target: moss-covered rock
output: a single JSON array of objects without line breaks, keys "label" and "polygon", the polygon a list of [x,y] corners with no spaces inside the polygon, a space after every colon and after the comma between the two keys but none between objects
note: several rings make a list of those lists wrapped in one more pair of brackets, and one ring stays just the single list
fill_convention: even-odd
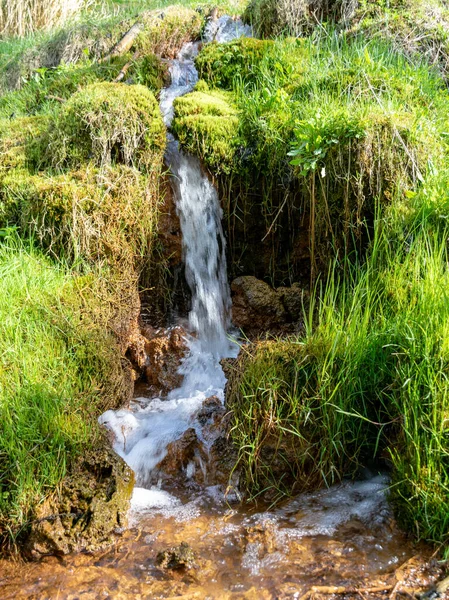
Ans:
[{"label": "moss-covered rock", "polygon": [[156,99],[148,89],[141,85],[130,86],[120,83],[104,83],[88,86],[75,94],[71,98],[63,107],[50,126],[48,133],[48,143],[41,167],[46,164],[56,167],[77,167],[88,161],[93,161],[99,167],[116,163],[132,166],[148,171],[160,169],[166,141],[165,129]]},{"label": "moss-covered rock", "polygon": [[126,53],[120,56],[113,57],[106,61],[95,62],[85,59],[73,64],[63,64],[52,69],[41,68],[28,81],[24,82],[20,89],[9,92],[0,97],[0,116],[10,117],[10,115],[32,115],[42,113],[50,113],[59,109],[64,100],[68,100],[73,94],[88,85],[97,84],[103,81],[112,82],[118,77],[123,69],[126,73],[123,79],[127,82],[140,83],[146,86],[154,93],[159,92],[167,80],[168,66],[162,59],[151,53],[141,56]]},{"label": "moss-covered rock", "polygon": [[238,111],[234,103],[232,94],[220,91],[197,91],[179,98],[175,102],[175,118],[173,124],[173,128],[182,146],[192,154],[199,155],[205,164],[216,173],[225,173],[230,172],[234,161],[236,150],[240,144]]},{"label": "moss-covered rock", "polygon": [[130,500],[134,485],[134,474],[122,459],[111,450],[109,441],[103,435],[95,447],[86,451],[83,456],[78,458],[69,475],[62,481],[58,491],[38,508],[25,548],[34,558],[49,554],[66,554],[83,550],[95,550],[110,544],[116,534],[121,533],[126,526]]},{"label": "moss-covered rock", "polygon": [[81,260],[93,266],[106,265],[116,268],[127,268],[127,277],[136,278],[151,254],[152,244],[156,236],[159,198],[157,173],[146,175],[131,167],[120,165],[99,170],[92,165],[86,165],[81,170],[50,177],[43,174],[33,175],[23,170],[15,170],[5,177],[0,191],[0,226],[16,225],[23,236],[30,235],[45,249],[58,258],[64,257],[71,263]]},{"label": "moss-covered rock", "polygon": [[252,24],[258,35],[265,37],[276,36],[284,34],[298,36],[310,34],[318,21],[348,22],[353,16],[358,3],[352,0],[251,0],[244,13],[244,19]]},{"label": "moss-covered rock", "polygon": [[235,78],[240,77],[246,82],[254,79],[257,75],[260,63],[266,55],[268,50],[273,47],[273,42],[251,38],[241,38],[224,44],[219,44],[215,42],[206,45],[196,59],[195,63],[200,77],[206,80],[213,86],[231,89]]}]

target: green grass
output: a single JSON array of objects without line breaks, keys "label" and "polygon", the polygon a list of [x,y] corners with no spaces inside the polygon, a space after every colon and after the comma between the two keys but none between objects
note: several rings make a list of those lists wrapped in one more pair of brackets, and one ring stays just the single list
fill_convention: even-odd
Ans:
[{"label": "green grass", "polygon": [[[443,219],[436,224],[434,207],[447,216],[449,209],[447,192],[436,195],[433,182],[414,202],[415,214],[401,224],[401,237],[392,235],[401,218],[396,212],[379,218],[368,256],[363,264],[347,265],[346,277],[336,265],[312,296],[310,312],[305,315],[305,330],[302,335],[286,340],[261,343],[242,356],[231,379],[229,400],[234,420],[232,435],[238,446],[248,488],[253,495],[272,487],[280,494],[332,482],[346,476],[354,476],[362,465],[384,464],[392,469],[391,495],[400,522],[420,538],[437,543],[448,544],[449,436],[448,422],[449,396],[449,361],[448,330],[449,314],[448,229]],[[274,447],[289,466],[282,481],[267,447]]]},{"label": "green grass", "polygon": [[74,277],[66,267],[52,263],[37,251],[3,230],[0,248],[0,274],[2,281],[0,292],[0,535],[4,538],[6,530],[15,535],[32,515],[34,509],[61,481],[73,459],[85,448],[93,444],[98,434],[96,419],[102,411],[117,404],[123,383],[120,362],[113,339],[101,323],[97,323],[95,316],[105,299],[96,289],[96,280],[94,276]]}]

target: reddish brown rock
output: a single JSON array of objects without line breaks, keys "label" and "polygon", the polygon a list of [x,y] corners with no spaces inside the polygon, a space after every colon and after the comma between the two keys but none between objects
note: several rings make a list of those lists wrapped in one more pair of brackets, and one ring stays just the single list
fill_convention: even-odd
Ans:
[{"label": "reddish brown rock", "polygon": [[155,394],[165,395],[170,391],[180,386],[183,378],[178,372],[183,358],[187,350],[187,345],[185,337],[185,331],[179,326],[169,330],[163,330],[155,335],[151,340],[147,339],[145,344],[146,360],[146,364],[144,368],[145,379]]},{"label": "reddish brown rock", "polygon": [[145,349],[145,345],[147,341],[144,335],[142,333],[140,327],[136,319],[131,324],[128,342],[127,356],[131,363],[134,370],[138,373],[144,368],[147,360],[147,355]]},{"label": "reddish brown rock", "polygon": [[195,463],[195,480],[203,480],[202,471],[200,463],[207,463],[207,454],[202,443],[198,438],[194,428],[188,428],[180,439],[170,443],[167,447],[167,455],[156,467],[159,472],[167,476],[179,478],[186,470],[189,463]]},{"label": "reddish brown rock", "polygon": [[208,424],[215,423],[220,420],[221,420],[225,412],[225,408],[220,400],[217,396],[211,396],[204,401],[202,407],[197,414],[196,417],[200,425],[204,426]]},{"label": "reddish brown rock", "polygon": [[168,181],[164,187],[165,194],[163,203],[160,208],[160,213],[158,223],[158,238],[161,244],[163,255],[171,267],[179,265],[182,261],[182,238],[180,224],[176,209],[173,192]]}]

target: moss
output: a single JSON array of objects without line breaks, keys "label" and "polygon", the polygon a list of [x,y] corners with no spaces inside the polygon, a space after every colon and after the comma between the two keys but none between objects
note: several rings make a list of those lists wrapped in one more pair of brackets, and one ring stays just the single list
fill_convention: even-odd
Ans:
[{"label": "moss", "polygon": [[205,23],[204,18],[196,11],[180,5],[170,6],[162,11],[156,10],[144,13],[140,16],[140,21],[143,25],[143,30],[136,40],[135,47],[137,51],[143,54],[154,53],[166,57],[173,58],[181,47],[188,41],[195,40],[199,38]]},{"label": "moss", "polygon": [[4,119],[0,120],[0,179],[11,169],[18,169],[25,168],[29,162],[29,148],[33,143],[33,141],[37,139],[47,130],[49,120],[46,116],[34,116],[32,117],[24,117],[12,119]]},{"label": "moss", "polygon": [[132,165],[145,170],[156,170],[160,167],[166,142],[165,129],[156,99],[148,89],[141,85],[130,86],[119,83],[104,83],[88,86],[72,96],[57,115],[49,129],[47,146],[41,166],[49,165],[54,167],[75,168],[90,160],[99,166],[117,163]]},{"label": "moss", "polygon": [[24,237],[31,234],[42,247],[58,258],[63,257],[71,263],[81,260],[93,266],[103,264],[119,269],[126,267],[129,280],[136,278],[150,256],[152,244],[156,235],[159,200],[157,174],[144,175],[133,168],[124,166],[109,167],[100,172],[93,166],[84,166],[82,170],[56,176],[32,175],[25,171],[13,171],[4,178],[0,196],[0,226],[16,225]]},{"label": "moss", "polygon": [[135,480],[133,472],[126,464],[110,447],[110,442],[104,434],[92,441],[92,448],[86,449],[82,456],[76,456],[72,461],[71,472],[63,480],[59,493],[53,495],[37,509],[36,519],[26,543],[27,551],[36,559],[43,554],[66,554],[83,550],[93,551],[110,544],[118,528],[124,528],[127,524],[127,514]]},{"label": "moss", "polygon": [[159,57],[154,54],[147,54],[136,61],[133,67],[129,72],[129,77],[131,78],[136,77],[136,82],[144,85],[154,92],[160,91],[167,83],[169,78],[168,65],[164,62]]},{"label": "moss", "polygon": [[258,67],[269,49],[273,48],[273,42],[251,38],[243,38],[224,44],[219,44],[215,42],[206,45],[198,56],[195,63],[199,73],[200,78],[204,79],[213,86],[228,89],[232,89],[234,79],[239,76],[246,82],[250,81],[257,77]]},{"label": "moss", "polygon": [[173,127],[182,146],[190,152],[201,157],[204,163],[216,173],[229,172],[232,167],[239,142],[238,129],[239,123],[238,112],[233,102],[233,98],[231,93],[216,91],[204,92],[200,90],[179,98],[175,102],[175,116]]},{"label": "moss", "polygon": [[355,8],[355,3],[347,0],[251,0],[248,5],[243,15],[244,20],[252,24],[258,35],[262,37],[272,37],[283,35],[301,36],[310,34],[318,21],[348,22],[352,18]]},{"label": "moss", "polygon": [[11,114],[18,115],[28,115],[52,111],[60,106],[63,101],[68,99],[75,93],[88,85],[105,81],[114,81],[124,66],[130,64],[126,77],[135,83],[142,83],[155,93],[163,87],[167,77],[167,65],[152,53],[136,59],[129,53],[111,59],[105,62],[94,62],[83,60],[75,64],[64,64],[52,69],[41,68],[35,72],[33,77],[23,84],[20,89],[7,93],[0,98],[0,114],[8,118]]}]

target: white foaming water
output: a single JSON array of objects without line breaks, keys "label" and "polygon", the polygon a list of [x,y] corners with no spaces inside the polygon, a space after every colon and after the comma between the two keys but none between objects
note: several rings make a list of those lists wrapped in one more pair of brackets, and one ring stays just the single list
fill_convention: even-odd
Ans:
[{"label": "white foaming water", "polygon": [[[153,469],[166,456],[168,444],[180,438],[188,428],[194,427],[201,438],[201,427],[194,417],[205,399],[213,395],[223,400],[226,380],[219,362],[222,358],[236,356],[239,349],[237,343],[231,343],[227,334],[230,324],[230,293],[227,279],[224,236],[221,224],[222,212],[216,190],[203,171],[199,160],[180,151],[177,141],[169,133],[166,161],[172,171],[172,182],[183,238],[183,255],[187,282],[192,292],[192,304],[189,316],[189,326],[192,334],[188,341],[189,351],[179,371],[184,377],[182,386],[172,391],[167,399],[138,399],[129,410],[107,411],[98,420],[113,432],[115,438],[114,449],[135,470],[137,485],[149,485]],[[187,43],[170,66],[171,85],[162,91],[160,104],[164,122],[170,127],[174,114],[173,102],[176,98],[191,91],[199,78],[193,62],[199,50],[199,43]],[[251,32],[248,27],[226,16],[209,25],[206,40],[228,41]],[[149,509],[174,508],[178,503],[170,504],[168,494],[160,490],[136,488],[132,504],[135,512],[142,512],[145,505]]]},{"label": "white foaming water", "polygon": [[250,25],[246,25],[239,19],[235,20],[225,15],[216,20],[211,20],[207,23],[204,34],[206,41],[216,41],[220,43],[224,43],[242,37],[252,37],[253,33],[252,27]]}]

